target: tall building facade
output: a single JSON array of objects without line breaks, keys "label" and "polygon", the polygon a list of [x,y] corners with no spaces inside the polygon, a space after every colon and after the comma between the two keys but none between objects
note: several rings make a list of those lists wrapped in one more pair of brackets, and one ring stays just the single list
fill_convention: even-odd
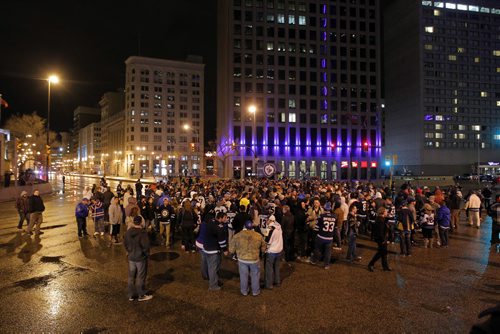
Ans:
[{"label": "tall building facade", "polygon": [[98,174],[101,168],[101,136],[101,131],[100,122],[94,122],[80,129],[78,133],[78,139],[79,165],[79,170],[85,173]]},{"label": "tall building facade", "polygon": [[129,57],[126,62],[125,111],[125,149],[123,153],[125,173],[131,175],[159,175],[200,174],[201,170],[204,149],[203,144],[204,133],[203,129],[204,119],[204,66],[200,57],[189,56],[186,62],[140,57]]},{"label": "tall building facade", "polygon": [[80,130],[86,127],[90,124],[100,121],[101,111],[97,108],[88,107],[84,106],[79,106],[74,110],[73,115],[72,142],[72,153],[75,154],[76,159],[81,159],[83,153],[79,150],[82,146],[79,141],[80,137],[79,134]]},{"label": "tall building facade", "polygon": [[432,1],[408,1],[386,0],[383,7],[384,35],[384,52],[386,117],[385,128],[386,148],[384,154],[398,156],[396,170],[404,167],[418,174],[444,175],[476,172],[477,165],[486,165],[500,161],[500,2],[488,0]]},{"label": "tall building facade", "polygon": [[290,178],[317,177],[324,179],[372,179],[379,176],[379,162],[381,154],[381,80],[379,8],[376,0],[340,0],[336,1],[306,0],[218,0],[218,16],[217,143],[220,160],[219,175],[227,177],[240,177],[243,169],[244,175],[267,175],[269,164],[282,175]]},{"label": "tall building facade", "polygon": [[114,175],[118,176],[124,174],[123,163],[123,151],[125,139],[125,132],[124,91],[118,91],[116,92],[108,92],[103,95],[99,103],[101,110],[101,168],[101,172],[106,175]]}]

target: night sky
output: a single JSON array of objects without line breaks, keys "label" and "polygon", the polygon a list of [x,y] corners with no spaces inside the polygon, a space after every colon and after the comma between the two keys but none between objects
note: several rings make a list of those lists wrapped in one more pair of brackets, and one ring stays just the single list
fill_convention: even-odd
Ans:
[{"label": "night sky", "polygon": [[51,129],[58,131],[69,131],[72,125],[72,112],[79,105],[96,107],[103,93],[124,87],[125,71],[124,61],[130,56],[136,55],[184,61],[189,54],[202,55],[204,60],[206,80],[205,103],[205,127],[206,139],[215,137],[215,113],[216,71],[216,1],[207,0],[121,1],[29,1],[18,0],[2,2],[0,25],[0,91],[10,108],[2,110],[2,122],[12,114],[37,112],[44,118],[47,114],[47,84],[44,80],[49,73],[57,73],[63,82],[52,88]]}]

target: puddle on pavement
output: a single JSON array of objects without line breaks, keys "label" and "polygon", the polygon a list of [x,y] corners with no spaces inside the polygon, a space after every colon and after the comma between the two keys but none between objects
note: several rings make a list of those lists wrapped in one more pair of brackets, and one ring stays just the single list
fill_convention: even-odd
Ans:
[{"label": "puddle on pavement", "polygon": [[451,310],[448,308],[442,308],[438,306],[430,305],[421,303],[420,306],[425,309],[439,314],[444,314],[449,312]]},{"label": "puddle on pavement", "polygon": [[179,253],[175,252],[159,252],[157,253],[151,254],[149,258],[153,261],[157,262],[170,261],[177,259],[180,256]]},{"label": "puddle on pavement", "polygon": [[41,276],[37,277],[34,277],[29,279],[18,281],[14,283],[14,286],[21,287],[25,289],[32,289],[34,288],[47,286],[48,284],[54,277],[54,276],[50,274],[48,275]]},{"label": "puddle on pavement", "polygon": [[60,263],[63,256],[42,256],[40,260],[40,262],[45,263]]},{"label": "puddle on pavement", "polygon": [[59,228],[67,226],[67,224],[63,224],[59,225],[53,225],[42,227],[41,230],[45,230]]},{"label": "puddle on pavement", "polygon": [[109,328],[101,327],[93,327],[91,328],[85,329],[80,333],[85,334],[95,334],[107,331],[108,329]]}]

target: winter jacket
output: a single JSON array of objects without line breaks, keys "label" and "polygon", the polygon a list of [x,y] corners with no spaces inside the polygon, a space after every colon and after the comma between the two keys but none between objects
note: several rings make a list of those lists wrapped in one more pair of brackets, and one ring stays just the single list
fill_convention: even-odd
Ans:
[{"label": "winter jacket", "polygon": [[445,229],[449,229],[450,227],[451,215],[450,211],[448,207],[444,205],[442,205],[437,211],[436,216],[436,220],[439,227],[440,228]]},{"label": "winter jacket", "polygon": [[37,196],[33,195],[29,197],[28,202],[29,213],[39,212],[43,212],[45,209],[45,207],[42,198],[39,196]]},{"label": "winter jacket", "polygon": [[89,210],[88,206],[80,202],[80,203],[77,204],[75,210],[75,214],[76,218],[85,218],[88,216]]},{"label": "winter jacket", "polygon": [[128,254],[128,261],[139,262],[146,260],[148,258],[150,249],[150,243],[149,238],[147,232],[140,228],[135,227],[130,229],[125,233],[124,244],[125,248]]},{"label": "winter jacket", "polygon": [[102,202],[98,201],[97,201],[89,206],[92,211],[92,217],[94,220],[103,219],[104,217],[104,210]]},{"label": "winter jacket", "polygon": [[226,251],[227,247],[227,240],[225,227],[216,220],[212,220],[203,224],[207,224],[202,230],[203,234],[200,239],[203,240],[203,248],[205,253],[210,254],[215,254],[221,251]]},{"label": "winter jacket", "polygon": [[16,201],[16,208],[18,212],[26,214],[29,210],[28,197],[26,197],[20,196]]},{"label": "winter jacket", "polygon": [[266,253],[277,254],[281,253],[283,249],[283,233],[280,224],[276,222],[272,222],[268,227],[269,229],[269,233],[266,238],[265,241],[267,242],[268,246],[266,252]]},{"label": "winter jacket", "polygon": [[109,208],[109,219],[110,223],[114,225],[118,224],[122,224],[121,223],[123,219],[123,214],[122,210],[120,206],[116,204],[111,204]]},{"label": "winter jacket", "polygon": [[266,243],[263,237],[258,233],[252,230],[244,229],[239,233],[234,236],[231,240],[229,247],[229,253],[236,253],[239,261],[247,263],[255,263],[259,262],[259,257],[261,252],[264,253],[266,249]]},{"label": "winter jacket", "polygon": [[295,219],[291,212],[287,212],[287,213],[283,215],[282,222],[283,236],[288,238],[292,237],[295,231]]}]

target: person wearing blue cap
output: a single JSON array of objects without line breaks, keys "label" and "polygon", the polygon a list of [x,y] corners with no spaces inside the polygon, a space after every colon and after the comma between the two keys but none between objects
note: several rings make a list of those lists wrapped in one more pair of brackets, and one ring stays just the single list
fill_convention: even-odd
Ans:
[{"label": "person wearing blue cap", "polygon": [[247,220],[244,225],[244,229],[240,232],[234,235],[229,245],[229,252],[237,255],[239,268],[240,280],[240,293],[245,296],[249,294],[248,282],[248,278],[250,275],[252,295],[256,296],[260,294],[260,254],[265,252],[267,245],[262,235],[256,232],[253,227],[253,223],[251,220]]}]

